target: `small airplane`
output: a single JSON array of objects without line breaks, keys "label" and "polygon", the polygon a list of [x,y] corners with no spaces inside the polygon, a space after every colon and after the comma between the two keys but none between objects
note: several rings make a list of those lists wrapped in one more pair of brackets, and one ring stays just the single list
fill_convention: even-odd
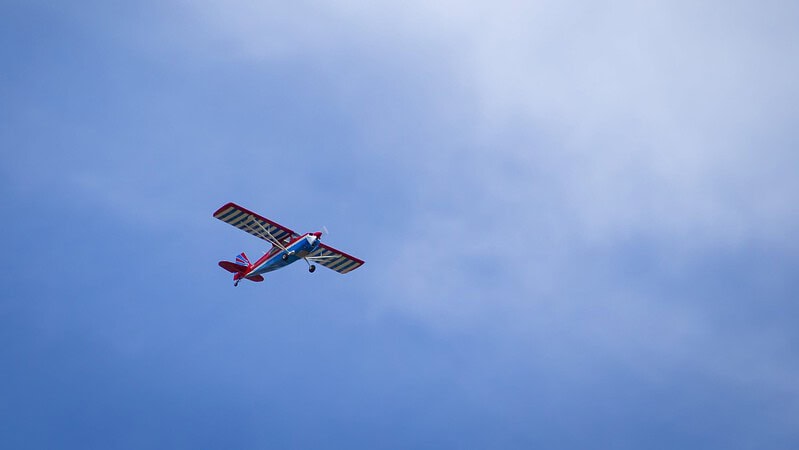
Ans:
[{"label": "small airplane", "polygon": [[236,257],[236,262],[220,261],[219,266],[232,273],[235,287],[243,279],[258,282],[265,280],[262,274],[282,268],[301,259],[307,262],[311,273],[316,270],[315,262],[343,274],[355,270],[365,262],[321,242],[322,232],[311,232],[301,235],[285,227],[231,202],[224,205],[213,214],[214,217],[268,242],[272,245],[271,249],[253,264],[243,252]]}]

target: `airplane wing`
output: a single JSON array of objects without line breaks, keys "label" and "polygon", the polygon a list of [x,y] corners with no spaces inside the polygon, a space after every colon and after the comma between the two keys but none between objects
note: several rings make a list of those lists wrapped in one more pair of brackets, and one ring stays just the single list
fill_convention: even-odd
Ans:
[{"label": "airplane wing", "polygon": [[356,269],[365,263],[363,261],[339,250],[333,248],[321,242],[318,249],[308,255],[308,259],[343,274]]},{"label": "airplane wing", "polygon": [[217,210],[213,215],[216,218],[232,225],[270,243],[279,247],[283,246],[289,241],[299,236],[297,233],[290,229],[274,222],[231,202],[226,204]]}]

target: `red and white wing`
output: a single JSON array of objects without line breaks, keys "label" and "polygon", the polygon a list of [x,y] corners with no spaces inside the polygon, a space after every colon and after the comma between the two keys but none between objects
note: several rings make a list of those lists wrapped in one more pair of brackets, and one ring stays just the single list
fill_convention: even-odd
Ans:
[{"label": "red and white wing", "polygon": [[321,242],[318,249],[308,255],[308,259],[343,274],[354,270],[364,264],[364,261],[333,248]]},{"label": "red and white wing", "polygon": [[218,209],[213,215],[216,218],[232,225],[244,231],[264,240],[280,247],[299,236],[294,231],[231,202]]}]

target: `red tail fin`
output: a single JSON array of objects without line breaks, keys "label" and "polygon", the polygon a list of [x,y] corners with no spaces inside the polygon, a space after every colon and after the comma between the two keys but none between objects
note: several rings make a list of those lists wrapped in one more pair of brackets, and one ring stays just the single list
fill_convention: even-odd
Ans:
[{"label": "red tail fin", "polygon": [[249,260],[244,252],[243,252],[236,257],[236,263],[247,266],[251,266],[251,264]]},{"label": "red tail fin", "polygon": [[264,281],[264,277],[258,274],[246,276],[247,271],[253,268],[252,264],[244,253],[242,253],[236,257],[236,262],[225,261],[221,261],[218,263],[220,267],[234,274],[233,278],[234,280],[234,285],[238,284],[239,280],[246,279],[256,282],[260,282]]},{"label": "red tail fin", "polygon": [[219,261],[219,266],[228,271],[232,273],[240,273],[246,271],[249,267],[227,261]]}]

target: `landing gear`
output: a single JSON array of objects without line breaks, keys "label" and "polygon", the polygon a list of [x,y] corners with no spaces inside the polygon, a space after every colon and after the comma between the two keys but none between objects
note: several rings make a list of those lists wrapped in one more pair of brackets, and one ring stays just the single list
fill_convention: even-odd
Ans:
[{"label": "landing gear", "polygon": [[236,280],[235,282],[234,280],[234,286],[235,288],[238,284],[240,280]]},{"label": "landing gear", "polygon": [[312,264],[312,265],[309,266],[309,272],[312,273],[316,270],[316,266]]},{"label": "landing gear", "polygon": [[285,253],[281,256],[281,258],[283,261],[287,261],[288,259],[288,255],[289,254]]}]

